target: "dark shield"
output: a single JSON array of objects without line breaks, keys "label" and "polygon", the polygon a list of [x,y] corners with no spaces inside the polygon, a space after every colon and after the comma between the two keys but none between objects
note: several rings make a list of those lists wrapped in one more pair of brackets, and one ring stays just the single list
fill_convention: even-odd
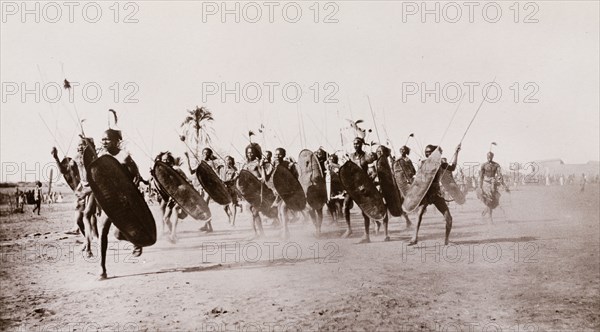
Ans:
[{"label": "dark shield", "polygon": [[269,217],[276,217],[277,213],[276,209],[272,208],[272,205],[275,200],[275,196],[271,190],[250,172],[246,170],[241,170],[237,181],[236,185],[242,197],[254,207],[264,214]]},{"label": "dark shield", "polygon": [[80,177],[79,170],[73,159],[69,158],[70,157],[65,157],[60,163],[60,169],[66,172],[62,173],[65,180],[69,187],[74,191],[75,191],[80,182]]},{"label": "dark shield", "polygon": [[356,202],[361,209],[370,219],[381,220],[385,217],[386,212],[386,208],[383,201],[383,197],[367,174],[361,167],[351,161],[347,161],[340,169],[339,174],[342,185],[354,202]]},{"label": "dark shield", "polygon": [[403,199],[395,182],[395,180],[390,166],[387,157],[383,156],[377,160],[377,172],[382,193],[384,197],[387,208],[392,216],[401,216],[403,212],[402,209],[402,205]]},{"label": "dark shield", "polygon": [[438,147],[423,163],[416,174],[413,182],[410,186],[404,198],[403,207],[405,211],[410,212],[414,211],[419,205],[429,189],[441,165],[441,153]]},{"label": "dark shield", "polygon": [[300,211],[304,209],[306,205],[306,198],[302,186],[296,177],[291,173],[289,169],[281,165],[278,165],[273,175],[273,184],[276,191],[289,208],[296,211]]},{"label": "dark shield", "polygon": [[91,162],[88,166],[88,181],[96,199],[102,209],[111,220],[116,227],[122,232],[129,241],[138,246],[148,246],[153,245],[156,241],[156,225],[152,214],[143,196],[135,186],[127,169],[122,165],[113,157],[108,155],[104,155]]},{"label": "dark shield", "polygon": [[196,175],[198,180],[204,189],[213,200],[217,203],[221,205],[226,205],[231,203],[231,197],[227,188],[213,169],[213,168],[204,161],[202,161],[196,170]]},{"label": "dark shield", "polygon": [[324,175],[323,174],[318,160],[312,151],[305,149],[300,152],[298,159],[298,167],[299,177],[298,179],[303,189],[306,196],[306,200],[310,207],[316,210],[322,209],[328,198],[327,189]]},{"label": "dark shield", "polygon": [[187,178],[174,169],[172,167],[161,161],[156,161],[153,170],[153,176],[158,186],[165,192],[185,211],[196,220],[207,220],[211,218],[211,213],[207,203],[193,186],[188,182]]}]

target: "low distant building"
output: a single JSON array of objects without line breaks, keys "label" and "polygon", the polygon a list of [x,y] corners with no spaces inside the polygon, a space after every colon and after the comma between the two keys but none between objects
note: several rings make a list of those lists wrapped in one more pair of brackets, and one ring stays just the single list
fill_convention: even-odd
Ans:
[{"label": "low distant building", "polygon": [[600,161],[589,161],[584,164],[566,164],[560,159],[549,159],[547,160],[540,160],[533,162],[540,167],[539,170],[540,173],[550,175],[568,175],[573,174],[579,177],[583,172],[587,176],[597,176],[600,172]]}]

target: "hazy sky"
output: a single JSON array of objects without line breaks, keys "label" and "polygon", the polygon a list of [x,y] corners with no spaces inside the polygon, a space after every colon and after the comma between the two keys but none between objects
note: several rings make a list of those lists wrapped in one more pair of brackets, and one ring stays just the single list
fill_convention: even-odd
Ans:
[{"label": "hazy sky", "polygon": [[[457,145],[482,99],[482,86],[494,80],[503,93],[497,102],[485,103],[464,140],[460,161],[483,161],[491,141],[496,142],[497,161],[503,164],[561,157],[568,164],[600,159],[599,114],[599,3],[594,1],[520,3],[518,10],[511,2],[495,2],[482,13],[485,2],[476,3],[470,23],[469,8],[459,3],[462,14],[457,19],[456,8],[440,1],[440,23],[435,23],[435,13],[421,17],[420,2],[371,1],[299,2],[270,4],[240,2],[240,23],[235,22],[235,14],[227,14],[223,23],[221,2],[145,2],[120,3],[118,15],[112,2],[97,2],[102,11],[95,24],[95,6],[74,6],[71,24],[68,7],[61,3],[62,16],[57,16],[56,8],[39,4],[40,23],[33,14],[22,16],[21,2],[3,2],[0,53],[2,92],[0,159],[2,163],[2,181],[18,181],[22,176],[7,165],[18,164],[18,172],[48,163],[55,136],[62,149],[74,155],[77,108],[87,134],[98,140],[107,126],[107,109],[115,109],[129,149],[144,172],[151,166],[150,156],[168,149],[180,155],[186,150],[175,133],[189,108],[204,105],[214,113],[215,147],[240,159],[234,147],[243,152],[248,129],[257,130],[261,122],[266,126],[269,150],[284,144],[295,157],[303,145],[314,150],[320,145],[329,150],[340,148],[340,128],[348,125],[344,118],[365,119],[364,127],[374,128],[367,97],[371,99],[381,142],[387,136],[398,150],[410,132],[419,140],[408,142],[417,151],[421,145],[442,143],[446,155]],[[467,94],[445,137],[441,139],[456,108],[456,86]],[[55,95],[64,78],[82,84],[74,89],[74,103],[64,89]],[[433,94],[422,94],[421,88],[432,90],[439,84],[439,103]],[[240,86],[237,103],[235,92],[221,96],[222,88],[235,90],[236,81]],[[297,85],[303,89],[300,102],[293,102]],[[303,120],[306,142],[301,141],[299,115]],[[41,91],[25,94],[23,88],[33,90],[38,82]],[[205,94],[207,87],[220,89],[213,95]],[[96,88],[100,88],[102,96],[94,102]],[[378,141],[375,129],[368,140]],[[496,19],[496,4],[503,12]],[[263,15],[255,19],[257,6]],[[269,18],[269,8],[273,8],[272,23]],[[473,86],[472,101],[467,86]],[[230,10],[237,2],[226,2]],[[256,98],[257,85],[263,94]],[[89,84],[85,95],[81,86]],[[269,85],[274,93],[269,101]],[[297,7],[303,11],[296,19]],[[430,1],[429,10],[437,4]]]}]

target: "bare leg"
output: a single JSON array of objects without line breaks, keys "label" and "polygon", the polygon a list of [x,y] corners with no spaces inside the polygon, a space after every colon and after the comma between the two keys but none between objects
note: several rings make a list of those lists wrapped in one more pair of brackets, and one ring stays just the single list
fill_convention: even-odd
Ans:
[{"label": "bare leg", "polygon": [[287,206],[283,200],[278,204],[278,215],[279,219],[283,226],[282,233],[282,238],[284,239],[288,239],[289,237],[288,219],[287,214],[288,211]]},{"label": "bare leg", "polygon": [[381,226],[381,222],[378,220],[374,220],[376,225],[375,232],[375,233],[377,236],[380,232]]},{"label": "bare leg", "polygon": [[406,228],[408,229],[412,228],[412,223],[410,219],[409,218],[408,214],[405,212],[403,212],[402,215],[404,218],[406,222]]},{"label": "bare leg", "polygon": [[389,217],[387,212],[383,220],[384,232],[384,236],[385,234],[384,240],[385,242],[390,241],[390,239],[388,231]]},{"label": "bare leg", "polygon": [[232,218],[230,210],[230,205],[225,205],[224,208],[224,210],[228,218],[228,223],[231,224],[232,222]]},{"label": "bare leg", "polygon": [[446,224],[445,241],[445,245],[448,245],[449,243],[449,237],[452,227],[452,222],[453,220],[451,215],[449,209],[446,209],[445,213],[444,211],[444,216]]},{"label": "bare leg", "polygon": [[231,204],[231,205],[233,212],[233,216],[231,225],[234,226],[235,226],[235,223],[237,211],[237,205],[235,204]]},{"label": "bare leg", "polygon": [[351,200],[349,196],[345,196],[347,197],[344,200],[344,217],[347,225],[347,229],[345,233],[341,236],[344,238],[349,238],[352,234],[351,219],[350,221]]},{"label": "bare leg", "polygon": [[370,241],[370,237],[369,233],[370,227],[370,218],[363,213],[362,213],[364,220],[364,227],[365,233],[363,237],[359,243],[369,243]]},{"label": "bare leg", "polygon": [[418,234],[419,230],[422,220],[422,218],[426,210],[426,205],[420,205],[418,208],[417,212],[418,214],[417,226],[415,230],[415,232],[412,239],[410,240],[409,245],[416,245],[418,242]]},{"label": "bare leg", "polygon": [[260,237],[264,236],[264,233],[261,220],[258,209],[252,206],[250,206],[250,210],[252,214],[252,218],[253,220],[252,224],[254,232],[254,237]]},{"label": "bare leg", "polygon": [[106,257],[108,241],[108,235],[112,221],[106,217],[105,217],[101,227],[100,243],[101,259],[101,273],[99,278],[102,280],[107,278],[106,265]]},{"label": "bare leg", "polygon": [[316,221],[315,225],[316,229],[316,236],[317,238],[320,237],[321,233],[321,229],[323,218],[323,208],[316,210]]},{"label": "bare leg", "polygon": [[[169,238],[171,242],[175,244],[177,241],[176,229],[178,224],[179,219],[178,216],[177,211],[174,212],[176,213],[172,213],[174,217],[174,220],[172,230]],[[174,208],[173,209],[174,211]]]}]

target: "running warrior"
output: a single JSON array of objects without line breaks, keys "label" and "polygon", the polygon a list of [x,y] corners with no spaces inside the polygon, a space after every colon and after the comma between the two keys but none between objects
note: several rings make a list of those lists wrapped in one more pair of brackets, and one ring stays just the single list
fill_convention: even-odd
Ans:
[{"label": "running warrior", "polygon": [[[285,239],[289,238],[288,218],[287,214],[291,209],[281,196],[281,194],[276,188],[274,181],[275,173],[279,166],[289,170],[292,176],[298,180],[299,174],[294,164],[284,159],[286,156],[286,150],[280,147],[275,149],[275,159],[271,165],[272,165],[270,173],[265,173],[266,183],[269,188],[271,188],[276,195],[276,198],[272,205],[273,207],[277,207],[279,222],[283,225],[282,236]],[[303,196],[302,189],[299,183],[297,183],[299,191],[293,191],[299,193]]]},{"label": "running warrior", "polygon": [[[215,160],[218,158],[214,156],[212,149],[208,148],[204,148],[202,151],[202,160],[197,163],[199,163],[202,161],[206,162],[216,173],[217,171],[217,166]],[[198,230],[209,233],[213,232],[213,226],[212,228],[211,218],[204,222],[206,223]],[[210,202],[210,197],[204,188],[201,187],[200,193],[205,200],[208,205]],[[192,175],[196,174],[197,169],[192,169],[188,153],[186,152],[185,154],[189,169]]]},{"label": "running warrior", "polygon": [[238,200],[237,196],[237,192],[235,188],[235,183],[237,179],[239,174],[238,170],[235,165],[235,159],[231,156],[226,156],[225,158],[226,164],[218,169],[220,170],[219,174],[221,179],[225,185],[231,197],[231,203],[223,207],[228,217],[228,220],[231,226],[235,226],[235,221],[237,212]]},{"label": "running warrior", "polygon": [[[397,183],[400,190],[401,195],[405,196],[406,191],[401,188],[408,188],[413,181],[416,171],[414,166],[411,160],[408,156],[410,153],[410,148],[405,145],[400,148],[401,157],[394,163],[394,167],[398,168],[402,171],[403,175],[403,179],[396,178],[397,182],[401,181],[404,183]],[[406,222],[406,227],[409,228],[412,226],[412,222],[410,220],[405,210],[402,214]]]},{"label": "running warrior", "polygon": [[[355,152],[350,154],[350,161],[356,164],[368,175],[369,164],[374,161],[373,155],[367,155],[363,150],[364,140],[357,136],[353,141]],[[353,206],[353,202],[350,195],[346,194],[344,201],[344,216],[347,226],[347,231],[341,236],[345,238],[352,236],[352,231],[350,217],[350,211]],[[364,236],[360,243],[366,243],[370,242],[369,228],[370,226],[370,218],[361,210],[362,215],[364,220],[365,232]]]},{"label": "running warrior", "polygon": [[[413,238],[410,240],[409,245],[414,245],[418,243],[418,234],[422,219],[428,205],[433,204],[444,217],[446,225],[445,238],[445,245],[448,245],[450,232],[452,227],[452,216],[441,191],[440,180],[443,172],[452,172],[456,169],[458,154],[461,148],[461,143],[456,148],[453,158],[450,164],[446,163],[442,163],[437,172],[431,184],[424,197],[421,201],[417,209],[418,218],[417,225]],[[427,145],[424,152],[426,158],[428,158],[438,147],[434,145]],[[426,162],[423,160],[422,165]]]},{"label": "running warrior", "polygon": [[[109,155],[113,157],[122,164],[126,168],[130,175],[134,185],[138,187],[139,183],[142,179],[139,173],[137,165],[132,158],[128,151],[127,151],[121,147],[122,139],[121,131],[110,128],[104,132],[102,139],[102,147],[98,154],[100,156],[105,155]],[[107,277],[105,263],[108,240],[108,233],[113,221],[104,214],[100,224],[101,233],[100,237],[101,247],[101,261],[102,271],[101,278],[106,279]],[[132,254],[135,257],[139,257],[142,253],[142,247],[134,244],[134,248]],[[116,228],[115,237],[119,240],[127,240],[120,230]]]},{"label": "running warrior", "polygon": [[481,216],[489,215],[489,221],[493,223],[492,212],[499,204],[501,194],[498,190],[498,185],[504,186],[505,190],[509,192],[508,188],[505,184],[502,175],[500,165],[493,161],[494,155],[491,151],[487,153],[487,161],[481,166],[479,180],[479,184],[480,190],[477,192],[480,199],[486,206]]},{"label": "running warrior", "polygon": [[[176,203],[176,201],[165,192],[159,186],[155,184],[158,194],[161,196],[160,207],[162,214],[163,234],[165,231],[165,225],[167,225],[169,233],[168,240],[172,243],[177,243],[176,228],[180,219],[184,219],[188,214]],[[155,161],[161,161],[172,168],[182,176],[183,178],[188,179],[184,172],[179,167],[179,165],[175,157],[168,151],[166,152],[161,152],[155,159]],[[174,222],[171,221],[172,216],[174,216]]]},{"label": "running warrior", "polygon": [[74,172],[70,170],[77,169],[78,175],[77,184],[74,191],[77,198],[76,207],[75,225],[73,230],[66,232],[68,234],[78,234],[80,230],[83,235],[84,234],[86,241],[82,250],[86,252],[87,257],[92,257],[91,244],[93,237],[98,237],[97,220],[96,218],[97,206],[94,196],[87,180],[87,174],[83,160],[83,154],[88,144],[95,152],[95,146],[92,138],[82,138],[77,147],[77,154],[74,159],[66,159],[69,163],[61,163],[58,159],[56,148],[54,146],[51,152],[59,167],[60,172],[65,176],[65,179],[72,177]]},{"label": "running warrior", "polygon": [[[260,145],[256,143],[251,143],[245,148],[246,162],[241,169],[251,172],[250,173],[263,183],[265,182],[264,170],[261,164],[262,152]],[[259,214],[260,206],[251,204],[250,207],[250,211],[252,215],[252,224],[254,232],[254,237],[260,237],[264,236],[264,230],[263,232],[262,222]]]},{"label": "running warrior", "polygon": [[342,208],[344,200],[344,192],[339,179],[339,170],[341,166],[338,163],[338,156],[334,154],[330,154],[325,166],[326,166],[326,171],[327,185],[328,197],[327,206],[333,224],[337,223],[338,219],[342,212]]}]

